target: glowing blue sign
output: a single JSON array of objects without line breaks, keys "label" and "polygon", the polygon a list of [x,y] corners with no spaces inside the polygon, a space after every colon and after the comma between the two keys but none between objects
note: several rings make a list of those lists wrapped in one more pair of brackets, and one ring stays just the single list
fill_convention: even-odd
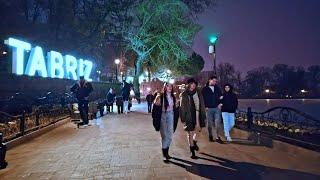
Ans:
[{"label": "glowing blue sign", "polygon": [[[46,63],[45,58],[42,47],[37,46],[31,49],[31,44],[14,38],[10,38],[3,42],[9,46],[13,47],[12,56],[12,73],[19,75],[24,75],[35,76],[36,74],[42,77],[59,78],[63,78],[75,80],[79,79],[80,76],[84,76],[86,80],[91,81],[90,75],[92,70],[93,64],[91,61],[81,59],[77,60],[74,56],[70,55],[66,55],[64,56],[60,53],[55,51],[51,51],[47,53],[47,61]],[[31,50],[25,70],[24,67],[25,63],[24,58],[25,51],[29,51]]]}]

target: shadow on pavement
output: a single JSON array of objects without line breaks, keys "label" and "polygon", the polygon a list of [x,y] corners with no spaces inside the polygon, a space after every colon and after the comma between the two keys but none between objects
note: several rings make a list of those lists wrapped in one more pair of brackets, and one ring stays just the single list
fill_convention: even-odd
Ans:
[{"label": "shadow on pavement", "polygon": [[277,179],[286,180],[284,179],[292,180],[297,179],[312,180],[316,180],[320,179],[319,175],[297,171],[277,168],[264,166],[262,165],[245,162],[237,162],[226,159],[219,157],[214,156],[206,153],[201,154],[207,157],[199,157],[199,159],[205,160],[219,164],[219,166],[213,165],[201,164],[173,157],[173,159],[169,162],[186,169],[189,172],[198,176],[210,179],[248,179],[252,180],[261,179]]}]

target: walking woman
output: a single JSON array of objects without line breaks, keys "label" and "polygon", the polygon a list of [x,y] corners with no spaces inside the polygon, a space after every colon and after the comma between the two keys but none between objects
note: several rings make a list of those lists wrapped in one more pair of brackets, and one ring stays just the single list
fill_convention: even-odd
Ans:
[{"label": "walking woman", "polygon": [[222,110],[222,115],[224,127],[224,133],[226,138],[229,143],[230,141],[231,143],[232,139],[230,135],[230,131],[233,127],[235,124],[235,113],[238,106],[238,101],[237,97],[235,93],[233,93],[233,88],[230,84],[226,84],[224,87],[224,92],[222,98],[222,107],[221,112]]},{"label": "walking woman", "polygon": [[205,123],[206,115],[204,101],[200,90],[198,90],[197,86],[197,82],[193,79],[189,79],[187,82],[187,88],[180,96],[180,114],[181,120],[184,124],[184,130],[187,131],[187,135],[191,153],[191,157],[192,159],[196,159],[195,151],[196,151],[200,150],[197,144],[197,134],[200,133],[202,128],[205,127]]},{"label": "walking woman", "polygon": [[174,132],[176,129],[179,116],[179,111],[177,106],[176,105],[176,99],[174,94],[173,85],[171,84],[164,84],[163,90],[160,94],[156,96],[154,103],[152,112],[153,124],[156,131],[160,131],[161,137],[163,160],[166,162],[171,158],[169,154],[169,148],[172,141],[172,137]]}]

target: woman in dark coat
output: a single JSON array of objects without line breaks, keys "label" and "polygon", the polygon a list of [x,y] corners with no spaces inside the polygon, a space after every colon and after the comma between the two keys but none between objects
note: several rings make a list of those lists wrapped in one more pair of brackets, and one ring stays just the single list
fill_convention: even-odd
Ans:
[{"label": "woman in dark coat", "polygon": [[181,120],[184,124],[184,128],[186,132],[187,130],[188,136],[188,140],[190,148],[190,150],[192,154],[191,158],[195,159],[196,157],[194,152],[199,150],[199,149],[196,138],[197,137],[197,133],[201,132],[201,129],[206,126],[205,125],[206,114],[205,109],[204,101],[201,92],[197,87],[197,82],[193,79],[189,79],[187,82],[187,88],[180,96],[180,114]]},{"label": "woman in dark coat", "polygon": [[171,157],[169,155],[169,147],[172,141],[172,137],[175,130],[176,129],[179,116],[179,111],[177,106],[176,105],[176,100],[173,89],[173,85],[171,84],[164,84],[163,91],[163,92],[156,96],[154,103],[152,112],[153,122],[156,131],[160,131],[161,137],[162,147],[163,159],[166,163]]},{"label": "woman in dark coat", "polygon": [[230,136],[230,131],[233,127],[235,124],[235,113],[238,105],[238,101],[237,97],[235,93],[233,93],[233,88],[230,84],[226,84],[224,87],[224,92],[223,94],[221,104],[222,102],[222,110],[221,108],[222,113],[224,128],[224,130],[225,136],[228,142],[231,142],[232,140]]}]

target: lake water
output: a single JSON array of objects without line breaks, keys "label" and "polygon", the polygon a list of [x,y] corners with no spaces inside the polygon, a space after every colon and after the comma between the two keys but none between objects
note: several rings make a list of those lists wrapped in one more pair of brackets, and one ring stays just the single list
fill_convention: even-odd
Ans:
[{"label": "lake water", "polygon": [[276,106],[280,106],[291,107],[306,113],[312,116],[317,119],[320,119],[320,99],[239,99],[239,109],[244,110],[248,109],[246,108],[248,107],[252,107],[252,111],[258,112],[262,112]]}]

